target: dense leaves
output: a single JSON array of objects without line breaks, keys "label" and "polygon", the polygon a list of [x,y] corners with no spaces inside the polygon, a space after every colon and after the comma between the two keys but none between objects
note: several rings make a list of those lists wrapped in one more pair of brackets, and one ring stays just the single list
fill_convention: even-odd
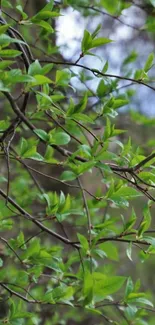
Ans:
[{"label": "dense leaves", "polygon": [[[146,274],[143,269],[155,254],[155,245],[153,212],[155,199],[154,192],[155,185],[154,118],[132,108],[138,97],[137,93],[140,86],[154,96],[154,53],[150,51],[145,57],[137,48],[120,56],[120,73],[114,72],[110,59],[103,55],[108,50],[113,57],[113,44],[119,39],[108,35],[103,21],[103,17],[115,22],[120,26],[124,26],[135,31],[137,39],[142,33],[153,42],[155,24],[153,19],[155,8],[154,0],[138,3],[133,1],[103,0],[94,2],[78,0],[53,1],[38,4],[21,1],[11,1],[3,0],[0,21],[0,88],[1,98],[0,133],[1,152],[0,201],[0,324],[21,325],[44,324],[118,324],[149,325],[154,324],[154,301],[152,285],[147,287]],[[78,43],[75,60],[74,54],[67,59],[66,51],[67,47],[57,43],[58,34],[57,27],[61,20],[69,12],[71,16],[74,12],[86,22],[90,20],[91,24],[85,24]],[[135,9],[144,12],[143,26],[131,25],[124,18],[124,14],[130,19]],[[146,142],[141,139],[138,134],[141,126],[147,135]]]}]

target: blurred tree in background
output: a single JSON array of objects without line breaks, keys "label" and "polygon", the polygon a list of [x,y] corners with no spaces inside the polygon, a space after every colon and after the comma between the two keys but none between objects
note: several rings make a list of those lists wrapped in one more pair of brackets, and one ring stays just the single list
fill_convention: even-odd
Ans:
[{"label": "blurred tree in background", "polygon": [[154,108],[155,88],[154,52],[155,46],[155,1],[96,0],[32,1],[19,0],[15,1],[1,0],[0,30],[0,141],[1,145],[0,208],[0,324],[25,325],[63,325],[90,324],[153,325],[155,312],[154,285],[155,223],[153,218],[155,197],[155,154],[154,150],[155,140],[154,134],[155,128]]}]

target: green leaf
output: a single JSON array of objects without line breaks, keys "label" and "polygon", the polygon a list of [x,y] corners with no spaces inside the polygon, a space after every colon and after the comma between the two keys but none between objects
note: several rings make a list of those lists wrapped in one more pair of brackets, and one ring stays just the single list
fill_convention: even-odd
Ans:
[{"label": "green leaf", "polygon": [[93,276],[93,284],[94,296],[96,296],[97,300],[101,300],[105,297],[114,293],[118,291],[123,285],[126,279],[125,277],[119,276],[109,276],[105,274],[97,272],[94,272],[92,276]]},{"label": "green leaf", "polygon": [[127,299],[127,298],[132,291],[133,293],[134,287],[133,282],[130,276],[127,281],[125,292],[125,299]]},{"label": "green leaf", "polygon": [[19,151],[21,156],[25,155],[24,154],[28,149],[28,143],[26,139],[22,138],[20,142],[20,146]]},{"label": "green leaf", "polygon": [[6,61],[1,61],[0,64],[0,70],[3,70],[13,64],[14,64],[14,61],[8,60],[4,60]]},{"label": "green leaf", "polygon": [[143,237],[141,239],[145,241],[154,247],[152,248],[155,248],[155,238],[150,236],[143,235]]},{"label": "green leaf", "polygon": [[132,256],[131,258],[132,250],[132,242],[130,242],[127,248],[126,253],[129,259],[132,261]]},{"label": "green leaf", "polygon": [[69,135],[67,133],[63,132],[58,132],[54,134],[52,134],[52,138],[50,138],[49,143],[52,144],[61,145],[65,145],[69,143],[71,139]]},{"label": "green leaf", "polygon": [[23,10],[22,6],[21,5],[17,5],[16,8],[22,16],[22,19],[25,20],[29,17],[28,16]]},{"label": "green leaf", "polygon": [[133,62],[137,59],[138,55],[136,51],[133,51],[124,59],[123,64],[124,65],[125,65],[129,64]]},{"label": "green leaf", "polygon": [[108,68],[108,61],[106,61],[106,63],[104,65],[102,70],[100,71],[104,74],[107,72]]},{"label": "green leaf", "polygon": [[21,75],[21,72],[19,70],[13,69],[11,69],[13,70],[9,72],[8,75],[9,78],[7,79],[11,82],[10,83],[14,84],[19,83],[27,83],[34,82],[35,80],[32,76],[26,75]]},{"label": "green leaf", "polygon": [[14,58],[21,55],[22,53],[23,52],[16,50],[9,49],[5,50],[0,50],[0,56],[3,58],[9,58],[7,57],[11,58]]},{"label": "green leaf", "polygon": [[44,159],[44,157],[40,154],[37,152],[33,152],[33,150],[31,154],[31,151],[27,152],[24,156],[24,158],[30,158],[37,161],[43,161]]},{"label": "green leaf", "polygon": [[60,206],[63,206],[65,202],[65,196],[63,192],[61,190],[60,195],[59,202]]},{"label": "green leaf", "polygon": [[101,160],[115,160],[117,158],[116,154],[108,151],[105,151],[105,148],[101,149],[101,150],[97,155],[96,157],[95,155],[95,160],[98,160],[96,161]]},{"label": "green leaf", "polygon": [[83,293],[84,299],[84,305],[88,305],[92,302],[93,296],[94,282],[93,275],[91,273],[87,272],[85,272],[84,277]]},{"label": "green leaf", "polygon": [[92,313],[98,315],[102,316],[102,312],[100,310],[96,309],[95,310],[95,306],[94,308],[89,308],[91,307],[87,306],[85,307],[87,311]]},{"label": "green leaf", "polygon": [[54,0],[49,0],[47,4],[45,5],[41,11],[41,12],[46,11],[52,11],[54,3]]},{"label": "green leaf", "polygon": [[134,75],[134,79],[139,80],[141,80],[148,79],[147,74],[143,69],[138,69],[135,73]]},{"label": "green leaf", "polygon": [[77,235],[81,245],[83,252],[84,250],[86,254],[87,250],[88,252],[89,246],[87,239],[82,235],[83,234],[77,233]]},{"label": "green leaf", "polygon": [[94,122],[92,119],[92,118],[85,114],[79,113],[75,114],[74,113],[71,117],[75,120],[83,121],[84,122],[93,124]]},{"label": "green leaf", "polygon": [[43,140],[44,141],[48,141],[48,137],[49,139],[48,135],[44,130],[40,129],[35,129],[34,131],[37,135],[37,136]]},{"label": "green leaf", "polygon": [[115,192],[111,198],[111,199],[115,199],[114,198],[119,196],[124,198],[131,199],[141,196],[142,194],[135,189],[131,187],[126,186],[122,186],[119,190]]},{"label": "green leaf", "polygon": [[134,209],[132,209],[132,213],[131,216],[128,221],[125,225],[124,227],[124,231],[126,231],[132,229],[132,228],[136,221],[136,215]]},{"label": "green leaf", "polygon": [[34,255],[38,254],[40,250],[40,240],[35,238],[33,239],[32,239],[29,246],[27,247],[26,251],[23,252],[22,257],[23,260],[27,259],[33,256]]},{"label": "green leaf", "polygon": [[41,70],[42,68],[38,60],[34,60],[36,61],[34,62],[29,66],[28,70],[28,74],[32,75],[30,76],[40,75],[41,74]]},{"label": "green leaf", "polygon": [[92,37],[88,31],[86,30],[84,30],[84,34],[81,45],[81,49],[84,54],[87,50],[91,48],[92,41]]},{"label": "green leaf", "polygon": [[106,93],[108,89],[108,88],[103,79],[102,78],[99,84],[97,89],[97,93],[98,97],[103,97]]},{"label": "green leaf", "polygon": [[74,106],[74,114],[76,114],[80,113],[84,111],[86,107],[88,99],[87,97],[87,93],[85,93],[83,97],[78,104]]},{"label": "green leaf", "polygon": [[117,261],[119,260],[119,256],[117,247],[112,243],[110,242],[107,242],[100,244],[99,247],[101,249],[106,253],[107,258],[111,259],[109,260]]},{"label": "green leaf", "polygon": [[120,12],[118,11],[120,7],[120,0],[109,0],[111,1],[107,0],[101,0],[100,2],[104,9],[105,8],[110,14],[115,14]]},{"label": "green leaf", "polygon": [[0,35],[5,33],[8,29],[10,25],[8,24],[0,26]]},{"label": "green leaf", "polygon": [[53,10],[53,12],[45,10],[42,10],[31,19],[33,23],[34,22],[38,20],[44,20],[55,17],[59,17],[61,15],[57,12],[54,12]]},{"label": "green leaf", "polygon": [[32,20],[33,23],[41,27],[46,31],[50,33],[53,33],[54,31],[51,25],[46,21],[42,20],[37,20],[36,19]]},{"label": "green leaf", "polygon": [[77,176],[74,172],[70,171],[64,171],[61,175],[60,179],[63,181],[70,181],[76,179]]},{"label": "green leaf", "polygon": [[13,220],[9,219],[3,219],[5,220],[0,220],[0,231],[9,230],[11,230],[14,224]]},{"label": "green leaf", "polygon": [[8,122],[10,121],[5,120],[1,120],[0,123],[0,131],[4,131],[8,128],[10,123]]},{"label": "green leaf", "polygon": [[54,150],[51,146],[47,146],[47,148],[44,156],[44,160],[48,162],[52,161],[53,163],[54,159],[53,157],[54,151]]},{"label": "green leaf", "polygon": [[25,42],[24,41],[17,39],[19,38],[10,37],[9,35],[5,34],[1,34],[0,37],[0,44],[2,47],[6,47],[7,46],[11,43],[15,43],[24,44],[25,46]]},{"label": "green leaf", "polygon": [[146,305],[145,304],[150,306],[153,307],[154,307],[151,301],[146,298],[145,299],[145,294],[143,293],[137,293],[131,292],[128,296],[127,302],[130,303],[135,303],[137,305],[142,304]]},{"label": "green leaf", "polygon": [[18,246],[21,246],[21,244],[23,248],[26,248],[26,244],[24,244],[25,241],[24,234],[21,230],[18,236],[17,235],[17,240]]},{"label": "green leaf", "polygon": [[14,320],[18,320],[18,318],[21,322],[21,319],[32,318],[32,313],[28,312],[24,312],[20,311],[16,313],[9,319],[11,320],[11,324],[13,324],[12,321]]},{"label": "green leaf", "polygon": [[[70,194],[69,194],[65,197],[64,202],[61,201],[63,200],[59,201],[59,204],[58,213],[62,215],[60,216],[64,215],[64,218],[68,216],[70,213],[71,203],[71,199]],[[60,198],[61,200],[61,195]]]},{"label": "green leaf", "polygon": [[90,161],[88,162],[82,163],[82,164],[78,166],[77,171],[77,172],[79,175],[85,172],[86,171],[90,170],[91,168],[95,166],[95,161]]},{"label": "green leaf", "polygon": [[3,265],[3,261],[1,257],[0,259],[0,267],[4,266]]},{"label": "green leaf", "polygon": [[103,25],[99,24],[98,25],[95,30],[92,34],[91,37],[92,35],[92,39],[94,39],[98,34],[102,26]]},{"label": "green leaf", "polygon": [[113,109],[116,109],[127,105],[128,103],[129,105],[129,100],[127,99],[114,99],[113,106],[112,105]]},{"label": "green leaf", "polygon": [[154,304],[149,300],[145,298],[141,297],[142,298],[138,298],[138,302],[136,299],[136,303],[137,301],[138,303],[150,306],[153,308],[154,308]]},{"label": "green leaf", "polygon": [[26,152],[24,153],[23,153],[22,157],[25,158],[29,158],[33,157],[34,154],[35,156],[36,150],[36,146],[31,146],[33,147],[29,146],[28,147],[28,148]]},{"label": "green leaf", "polygon": [[138,230],[138,235],[140,238],[147,229],[148,231],[149,226],[150,228],[151,220],[151,216],[150,212],[149,205],[146,205],[143,210],[143,217],[144,215],[143,221],[142,221]]},{"label": "green leaf", "polygon": [[65,87],[68,86],[69,83],[71,78],[71,72],[67,69],[63,69],[65,70],[57,70],[56,73],[56,78],[55,82],[57,86],[61,86]]},{"label": "green leaf", "polygon": [[152,68],[154,59],[154,53],[150,53],[148,57],[144,67],[144,71],[147,72]]},{"label": "green leaf", "polygon": [[45,75],[51,71],[53,67],[53,63],[51,63],[44,65],[41,69],[41,74],[44,75]]},{"label": "green leaf", "polygon": [[111,39],[100,37],[102,38],[93,39],[91,44],[91,48],[95,48],[99,46],[103,46],[105,44],[112,42],[112,40],[109,40]]},{"label": "green leaf", "polygon": [[41,75],[34,75],[35,81],[34,81],[30,83],[30,87],[32,87],[40,85],[48,84],[52,83],[52,79],[51,81],[48,77]]},{"label": "green leaf", "polygon": [[94,39],[96,32],[95,30],[95,34],[92,34],[92,35],[86,30],[85,29],[84,34],[81,45],[81,49],[83,54],[89,54],[88,51],[90,49],[95,48],[99,46],[101,46],[110,42],[111,42],[111,40],[106,38],[101,37],[96,39]]}]

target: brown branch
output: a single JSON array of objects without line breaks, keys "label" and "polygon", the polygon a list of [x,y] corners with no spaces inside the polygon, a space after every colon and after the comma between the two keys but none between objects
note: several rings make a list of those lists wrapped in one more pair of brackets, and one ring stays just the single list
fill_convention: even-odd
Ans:
[{"label": "brown branch", "polygon": [[[86,66],[81,64],[77,64],[73,62],[67,62],[52,60],[53,59],[49,60],[41,59],[39,61],[42,63],[53,63],[59,65],[75,66],[83,69],[88,71],[92,73],[96,76],[99,75],[103,77],[115,78],[121,80],[125,80],[135,83],[133,84],[137,84],[142,85],[151,89],[155,91],[155,87],[153,87],[150,85],[146,83],[141,80],[136,80],[136,79],[123,76],[112,74],[102,73],[100,70],[96,69],[92,69]],[[35,61],[34,59],[33,61]]]},{"label": "brown branch", "polygon": [[[66,244],[69,245],[70,245],[78,249],[79,249],[79,245],[75,244],[68,239],[64,237],[53,231],[45,226],[33,216],[16,203],[9,195],[8,198],[8,202],[12,205],[26,218],[31,221],[42,230],[54,237]],[[0,188],[0,194],[5,200],[7,197],[6,193],[2,190]]]},{"label": "brown branch", "polygon": [[133,171],[137,171],[138,170],[142,167],[148,162],[154,158],[155,158],[155,153],[152,153],[151,155],[147,157],[139,163],[134,167],[133,166]]},{"label": "brown branch", "polygon": [[91,230],[92,224],[89,210],[85,194],[83,190],[83,188],[79,177],[77,178],[79,186],[81,190],[83,199],[84,207],[86,212],[87,218],[88,227],[89,241],[89,246],[91,249]]},{"label": "brown branch", "polygon": [[96,8],[97,7],[91,6],[86,6],[80,5],[79,7],[86,9],[89,9],[99,13],[105,16],[105,15],[115,20],[116,20],[122,24],[133,29],[138,30],[136,31],[141,31],[140,28],[136,27],[138,26],[131,25],[123,21],[117,16],[112,15],[108,13]]},{"label": "brown branch", "polygon": [[41,301],[37,300],[31,300],[22,295],[15,291],[11,289],[5,284],[0,282],[0,285],[10,293],[10,295],[13,295],[28,303],[42,303]]},{"label": "brown branch", "polygon": [[73,135],[63,126],[49,114],[47,110],[46,112],[45,112],[48,117],[50,117],[50,120],[51,118],[56,125],[57,125],[63,130],[73,139],[77,142],[82,145],[83,143],[77,138]]},{"label": "brown branch", "polygon": [[0,236],[0,240],[5,243],[8,247],[13,253],[15,255],[22,265],[24,264],[20,257],[17,253],[11,246],[5,238],[1,237]]}]

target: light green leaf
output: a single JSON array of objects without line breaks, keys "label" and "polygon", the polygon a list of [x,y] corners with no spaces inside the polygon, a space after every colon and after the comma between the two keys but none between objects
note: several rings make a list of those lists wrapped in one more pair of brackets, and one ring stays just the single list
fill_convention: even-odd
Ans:
[{"label": "light green leaf", "polygon": [[84,34],[81,45],[81,49],[84,54],[89,48],[90,50],[92,42],[92,37],[88,31],[86,30],[85,29]]},{"label": "light green leaf", "polygon": [[35,131],[34,131],[37,135],[38,137],[45,141],[48,141],[48,135],[44,130],[40,129],[35,129]]},{"label": "light green leaf", "polygon": [[77,172],[79,175],[85,172],[86,171],[90,170],[91,168],[95,166],[95,161],[90,161],[88,162],[82,163],[82,164],[78,166],[77,171]]},{"label": "light green leaf", "polygon": [[13,64],[14,64],[14,61],[8,60],[4,60],[0,62],[0,70],[3,70]]},{"label": "light green leaf", "polygon": [[82,121],[88,123],[89,123],[93,124],[94,122],[92,119],[92,118],[85,114],[79,113],[75,114],[74,114],[70,117],[72,117],[72,119],[79,121],[77,120]]},{"label": "light green leaf", "polygon": [[55,32],[54,31],[52,27],[47,21],[41,20],[34,20],[33,23],[41,27],[47,31],[47,32],[51,33]]},{"label": "light green leaf", "polygon": [[118,196],[129,199],[135,198],[141,196],[142,194],[135,189],[131,187],[126,186],[122,186],[119,190],[114,193],[116,194],[113,194],[113,199],[116,195],[118,198]]},{"label": "light green leaf", "polygon": [[61,175],[60,179],[63,181],[70,181],[76,179],[77,176],[74,172],[70,171],[64,171]]},{"label": "light green leaf", "polygon": [[21,157],[22,155],[23,157],[24,153],[28,150],[28,143],[26,139],[22,138],[20,144],[20,148],[19,149]]},{"label": "light green leaf", "polygon": [[42,10],[31,19],[33,23],[34,22],[38,20],[44,20],[55,17],[59,17],[60,15],[58,12]]},{"label": "light green leaf", "polygon": [[132,250],[132,242],[130,242],[127,248],[126,253],[129,259],[132,261],[132,256],[131,258]]},{"label": "light green leaf", "polygon": [[134,209],[132,209],[132,213],[131,216],[128,221],[125,225],[124,227],[124,231],[132,229],[132,228],[136,221],[136,215]]},{"label": "light green leaf", "polygon": [[113,109],[116,109],[127,105],[128,103],[129,105],[129,100],[127,99],[114,99],[113,103],[113,107],[112,105]]},{"label": "light green leaf", "polygon": [[125,299],[127,299],[127,298],[132,291],[133,293],[134,287],[133,282],[130,276],[127,281],[125,292]]},{"label": "light green leaf", "polygon": [[99,46],[103,46],[103,45],[111,42],[113,41],[107,38],[102,38],[104,37],[101,38],[93,39],[91,44],[91,48],[95,48]]},{"label": "light green leaf", "polygon": [[84,275],[84,284],[83,288],[84,304],[86,305],[90,304],[92,302],[93,296],[94,282],[93,275],[91,273],[87,272]]},{"label": "light green leaf", "polygon": [[150,53],[148,57],[144,67],[144,71],[147,72],[152,68],[154,59],[154,53]]},{"label": "light green leaf", "polygon": [[120,5],[120,0],[109,0],[111,1],[107,0],[100,0],[100,2],[104,9],[106,9],[110,14],[114,14],[119,13]]},{"label": "light green leaf", "polygon": [[44,157],[40,154],[38,152],[32,153],[28,152],[28,154],[27,152],[25,156],[24,154],[25,159],[27,155],[27,158],[30,158],[37,161],[43,161],[44,159]]},{"label": "light green leaf", "polygon": [[50,144],[63,145],[65,145],[69,143],[71,138],[70,137],[67,133],[63,132],[58,132],[54,134],[52,134],[52,136],[49,141]]},{"label": "light green leaf", "polygon": [[118,249],[117,248],[113,243],[109,242],[106,242],[101,244],[100,243],[99,248],[102,249],[106,254],[107,258],[114,261],[118,261],[119,259]]},{"label": "light green leaf", "polygon": [[10,124],[8,120],[1,120],[0,123],[0,131],[4,131],[8,128]]},{"label": "light green leaf", "polygon": [[97,93],[98,97],[103,97],[106,93],[108,89],[108,88],[103,79],[102,78],[99,84],[97,89]]},{"label": "light green leaf", "polygon": [[4,266],[3,265],[3,261],[1,257],[0,259],[0,267]]},{"label": "light green leaf", "polygon": [[35,81],[30,83],[30,87],[34,87],[35,86],[47,84],[52,83],[52,79],[51,81],[48,77],[41,75],[35,75],[33,76],[35,79]]},{"label": "light green leaf", "polygon": [[22,6],[21,5],[17,5],[16,8],[22,16],[23,20],[25,20],[29,17],[28,16],[23,10]]},{"label": "light green leaf", "polygon": [[80,242],[82,248],[86,253],[89,248],[89,245],[87,240],[86,237],[79,233],[77,233],[78,238]]},{"label": "light green leaf", "polygon": [[23,53],[20,51],[11,49],[8,49],[4,50],[0,50],[0,56],[3,58],[9,58],[7,57],[11,58],[14,58],[21,55]]},{"label": "light green leaf", "polygon": [[71,78],[71,72],[67,69],[63,69],[65,70],[57,70],[56,73],[56,79],[55,81],[56,85],[61,86],[68,86],[69,83]]},{"label": "light green leaf", "polygon": [[8,24],[0,26],[0,35],[5,33],[8,29],[10,25]]},{"label": "light green leaf", "polygon": [[94,272],[92,276],[93,276],[93,284],[94,296],[96,296],[98,300],[101,300],[108,295],[110,295],[116,292],[122,287],[124,283],[126,278],[121,276],[109,276],[105,274],[97,272]]},{"label": "light green leaf", "polygon": [[41,70],[42,68],[38,60],[34,60],[36,61],[34,62],[29,66],[28,70],[28,74],[32,75],[30,76],[40,75],[41,74]]}]

